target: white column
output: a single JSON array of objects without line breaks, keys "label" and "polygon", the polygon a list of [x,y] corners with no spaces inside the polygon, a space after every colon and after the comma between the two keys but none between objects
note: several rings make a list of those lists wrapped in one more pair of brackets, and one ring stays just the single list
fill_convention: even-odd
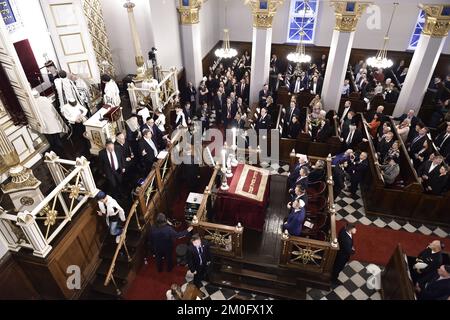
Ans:
[{"label": "white column", "polygon": [[263,85],[268,82],[269,78],[270,60],[272,37],[272,28],[261,28],[253,27],[252,50],[251,70],[250,87],[250,105],[258,102],[258,92],[263,89]]},{"label": "white column", "polygon": [[428,86],[441,53],[446,39],[445,37],[435,37],[422,34],[419,41],[410,64],[407,75],[394,110],[394,116],[398,116],[412,109],[418,113]]},{"label": "white column", "polygon": [[343,32],[336,30],[334,30],[325,74],[322,91],[322,97],[324,108],[327,110],[338,110],[341,97],[341,91],[345,78],[355,32]]},{"label": "white column", "polygon": [[96,196],[99,191],[99,190],[96,186],[96,184],[89,165],[91,163],[85,159],[87,158],[82,157],[76,159],[76,167],[82,167],[81,173],[82,179],[84,186],[89,193],[89,196],[92,198]]},{"label": "white column", "polygon": [[183,63],[186,73],[186,80],[193,83],[194,87],[198,87],[199,84],[203,77],[201,45],[200,25],[197,23],[192,24],[182,24],[181,27],[182,49],[183,53]]},{"label": "white column", "polygon": [[2,238],[10,251],[19,251],[21,247],[19,244],[19,239],[15,233],[14,232],[11,226],[11,221],[4,218],[0,215],[0,238]]}]

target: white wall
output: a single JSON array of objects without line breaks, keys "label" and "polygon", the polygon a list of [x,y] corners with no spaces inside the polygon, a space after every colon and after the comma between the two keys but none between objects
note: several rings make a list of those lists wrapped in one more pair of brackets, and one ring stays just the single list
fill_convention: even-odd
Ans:
[{"label": "white wall", "polygon": [[[400,0],[390,32],[390,40],[388,49],[398,51],[404,51],[406,50],[416,22],[419,11],[418,4],[422,1],[416,0]],[[353,45],[354,48],[370,49],[379,49],[382,44],[383,38],[387,28],[392,10],[392,0],[374,0],[375,4],[380,6],[381,10],[381,28],[378,30],[368,30],[366,22],[369,15],[365,12],[359,22]],[[250,8],[244,5],[242,0],[228,0],[228,8],[227,23],[230,30],[230,39],[233,41],[241,41],[252,42],[252,17]],[[320,1],[315,38],[315,45],[320,46],[329,46],[331,42],[332,32],[335,24],[334,9],[330,6],[329,1]],[[289,18],[290,0],[285,0],[282,6],[280,6],[273,22],[273,43],[286,43]],[[221,28],[224,28],[224,11],[225,5],[223,1],[220,1],[221,15],[220,20]],[[449,40],[447,40],[443,53],[450,54],[450,47]],[[436,0],[431,3],[448,3],[448,0]]]},{"label": "white wall", "polygon": [[206,56],[212,48],[216,45],[218,41],[222,39],[223,35],[223,31],[219,22],[219,17],[221,14],[220,6],[221,0],[209,0],[204,3],[201,8],[199,16],[200,23],[201,43],[201,49],[202,57]]},{"label": "white wall", "polygon": [[155,46],[158,50],[157,54],[158,62],[165,70],[173,66],[177,67],[179,69],[183,66],[182,57],[180,35],[179,22],[178,13],[175,0],[149,0],[151,9],[151,18],[153,26],[153,33],[155,41]]}]

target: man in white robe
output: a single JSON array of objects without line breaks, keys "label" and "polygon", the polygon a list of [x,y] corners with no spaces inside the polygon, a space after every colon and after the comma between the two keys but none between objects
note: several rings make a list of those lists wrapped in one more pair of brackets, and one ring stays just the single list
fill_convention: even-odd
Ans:
[{"label": "man in white robe", "polygon": [[101,80],[105,85],[104,92],[104,104],[106,104],[114,106],[120,106],[121,100],[120,95],[120,91],[115,81],[108,75],[102,75]]},{"label": "man in white robe", "polygon": [[51,101],[47,97],[41,96],[37,90],[33,90],[33,96],[36,102],[37,108],[37,112],[39,113],[40,123],[40,133],[45,135],[46,138],[50,145],[50,149],[56,153],[60,158],[65,158],[65,154],[63,148],[63,144],[61,140],[61,134],[68,132],[68,128],[59,114],[54,107]]},{"label": "man in white robe", "polygon": [[54,84],[56,88],[59,104],[60,108],[67,103],[72,99],[76,100],[81,103],[81,99],[78,91],[74,82],[67,78],[67,72],[63,71],[58,72],[59,78],[55,79]]}]

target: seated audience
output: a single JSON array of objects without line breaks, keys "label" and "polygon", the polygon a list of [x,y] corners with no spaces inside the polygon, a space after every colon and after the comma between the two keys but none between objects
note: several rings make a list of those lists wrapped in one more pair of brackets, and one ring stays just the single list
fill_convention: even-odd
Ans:
[{"label": "seated audience", "polygon": [[312,170],[310,172],[308,176],[308,182],[309,184],[320,181],[325,181],[326,174],[326,170],[325,166],[326,166],[325,162],[322,160],[317,160],[317,162],[312,166]]},{"label": "seated audience", "polygon": [[296,200],[292,202],[292,206],[286,222],[282,226],[282,231],[287,230],[290,235],[296,236],[300,236],[305,218],[306,217],[305,204],[302,200]]},{"label": "seated audience", "polygon": [[411,277],[414,285],[422,285],[430,280],[435,275],[436,271],[442,264],[442,255],[443,243],[439,240],[434,240],[416,257],[408,257],[408,264],[410,271]]},{"label": "seated audience", "polygon": [[437,271],[437,274],[429,281],[422,286],[416,286],[416,290],[418,293],[418,299],[423,300],[448,300],[450,295],[450,265],[441,265]]},{"label": "seated audience", "polygon": [[298,116],[296,115],[295,114],[292,118],[291,122],[288,127],[287,134],[287,138],[293,139],[297,139],[301,131],[301,125],[298,119]]},{"label": "seated audience", "polygon": [[386,158],[389,151],[393,145],[395,141],[393,138],[394,136],[393,132],[390,131],[385,134],[385,137],[381,139],[381,141],[377,144],[376,149],[378,155],[381,162],[382,163],[383,163],[385,158]]},{"label": "seated audience", "polygon": [[387,163],[383,165],[380,165],[381,172],[384,179],[385,184],[387,185],[391,185],[394,183],[400,172],[400,168],[398,164],[395,159],[388,157],[387,157],[385,161]]},{"label": "seated audience", "polygon": [[350,161],[350,160],[353,156],[354,159],[354,153],[352,149],[348,149],[343,153],[337,154],[337,155],[333,157],[331,165],[336,166],[344,163]]},{"label": "seated audience", "polygon": [[397,130],[398,133],[404,144],[407,141],[410,129],[410,120],[408,119],[404,119],[401,123],[396,126]]},{"label": "seated audience", "polygon": [[423,186],[426,191],[434,193],[433,187],[438,188],[440,187],[440,181],[445,178],[441,176],[440,169],[443,160],[442,156],[436,156],[432,155],[429,160],[425,162],[423,166],[419,168],[417,172],[419,176]]},{"label": "seated audience", "polygon": [[430,145],[430,143],[428,140],[424,140],[422,148],[416,153],[413,154],[411,158],[413,162],[414,167],[416,170],[428,160],[432,152]]}]

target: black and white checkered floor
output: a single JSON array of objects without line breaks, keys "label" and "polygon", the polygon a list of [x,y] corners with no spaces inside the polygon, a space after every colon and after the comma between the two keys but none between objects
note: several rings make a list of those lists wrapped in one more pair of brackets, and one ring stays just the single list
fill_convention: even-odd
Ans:
[{"label": "black and white checkered floor", "polygon": [[[379,279],[376,275],[382,270],[374,264],[367,264],[356,261],[352,261],[344,268],[339,277],[341,284],[333,287],[331,291],[325,291],[311,288],[307,288],[306,295],[306,300],[380,300],[381,296],[377,288],[379,288]],[[203,281],[204,286],[200,289],[204,295],[203,299],[208,300],[231,300],[239,297],[248,300],[274,300],[274,298],[253,293],[246,291],[235,290],[230,288],[219,287]],[[192,281],[192,276],[189,272],[186,276],[186,283],[182,286],[182,290],[184,290],[188,282]]]}]

